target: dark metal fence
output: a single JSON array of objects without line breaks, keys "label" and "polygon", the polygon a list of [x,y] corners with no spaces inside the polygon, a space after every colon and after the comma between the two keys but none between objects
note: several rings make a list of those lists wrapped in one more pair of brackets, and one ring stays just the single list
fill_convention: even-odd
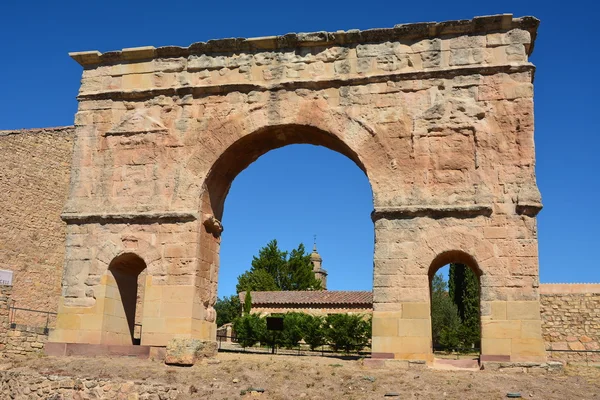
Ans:
[{"label": "dark metal fence", "polygon": [[477,355],[481,354],[481,349],[478,347],[470,347],[466,348],[462,347],[447,347],[438,345],[434,345],[433,348],[434,355],[436,352],[440,353],[444,353],[450,355],[456,355],[457,360],[461,355],[473,355],[477,354]]},{"label": "dark metal fence", "polygon": [[[32,329],[38,328],[42,329],[44,335],[48,335],[50,326],[57,314],[58,313],[53,312],[17,307],[14,304],[9,307],[9,320],[10,328],[14,330],[19,330],[28,331]],[[22,317],[26,321],[36,321],[32,324],[30,323],[24,324],[17,324],[18,317]],[[33,313],[34,317],[30,317],[28,313]],[[29,317],[23,317],[23,315],[28,315]]]},{"label": "dark metal fence", "polygon": [[[334,350],[330,345],[326,344],[319,347],[319,349],[312,350],[307,346],[297,346],[290,348],[278,345],[272,346],[272,344],[262,343],[258,346],[246,347],[239,346],[240,337],[232,336],[218,335],[217,338],[219,351],[226,352],[266,353],[272,354],[291,355],[295,355],[300,356],[307,355],[342,358],[371,358],[371,350],[367,347],[354,348],[350,352],[338,351]],[[231,343],[234,345],[230,347],[223,346],[224,343]]]}]

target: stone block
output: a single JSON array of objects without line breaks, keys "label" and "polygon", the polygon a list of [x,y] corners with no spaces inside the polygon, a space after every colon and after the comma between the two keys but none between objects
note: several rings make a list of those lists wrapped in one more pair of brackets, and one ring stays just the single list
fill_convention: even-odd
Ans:
[{"label": "stone block", "polygon": [[432,349],[431,344],[431,339],[430,334],[426,336],[412,337],[402,337],[402,352],[411,352],[419,354],[424,354],[431,353]]},{"label": "stone block", "polygon": [[162,293],[162,301],[165,303],[183,303],[188,302],[191,304],[194,298],[195,291],[195,287],[190,285],[186,286],[172,285],[163,286]]},{"label": "stone block", "polygon": [[545,342],[540,338],[528,338],[512,339],[511,344],[511,361],[516,361],[525,360],[529,361],[537,358],[541,360],[546,360]]},{"label": "stone block", "polygon": [[542,327],[542,320],[520,320],[521,326],[521,337],[526,339],[539,338],[541,337]]},{"label": "stone block", "polygon": [[151,346],[159,346],[163,347],[167,345],[174,335],[161,332],[148,332],[143,330],[142,333],[141,344]]},{"label": "stone block", "polygon": [[372,322],[372,331],[374,336],[398,336],[398,318],[383,318],[380,316],[374,316]]},{"label": "stone block", "polygon": [[161,311],[162,303],[160,300],[148,301],[146,297],[144,300],[143,309],[143,317],[156,318],[162,316]]},{"label": "stone block", "polygon": [[81,319],[79,315],[75,314],[70,314],[64,313],[58,315],[56,321],[56,328],[62,330],[75,330],[80,329],[81,325]]},{"label": "stone block", "polygon": [[402,319],[429,319],[431,314],[430,309],[430,303],[402,303]]},{"label": "stone block", "polygon": [[165,317],[169,317],[190,318],[192,313],[192,308],[193,304],[191,302],[171,302],[163,301],[161,308],[161,316]]},{"label": "stone block", "polygon": [[579,342],[569,342],[568,344],[569,350],[578,351],[582,351],[586,350],[585,346],[583,343]]},{"label": "stone block", "polygon": [[506,301],[507,309],[507,319],[512,320],[540,320],[540,306],[539,302],[535,301]]},{"label": "stone block", "polygon": [[165,317],[164,321],[165,325],[165,331],[163,331],[167,333],[178,334],[185,334],[189,335],[191,333],[192,325],[192,319],[189,317]]},{"label": "stone block", "polygon": [[191,325],[191,336],[200,339],[205,340],[209,340],[212,338],[216,337],[216,323],[207,321],[205,320],[193,319]]},{"label": "stone block", "polygon": [[176,365],[189,366],[193,365],[201,358],[212,357],[216,356],[217,350],[217,343],[213,341],[203,341],[196,339],[172,339],[167,343],[165,358],[165,363],[171,365]]},{"label": "stone block", "polygon": [[431,335],[431,325],[430,320],[426,319],[400,319],[398,326],[398,336],[403,337],[423,337],[425,338]]},{"label": "stone block", "polygon": [[485,227],[484,230],[484,237],[488,239],[504,239],[508,237],[508,228],[506,227]]},{"label": "stone block", "polygon": [[511,355],[511,338],[497,338],[483,337],[481,344],[482,348],[481,349],[482,355]]},{"label": "stone block", "polygon": [[520,337],[521,333],[521,321],[513,321],[505,320],[503,321],[490,320],[481,322],[482,332],[482,337],[484,338],[507,339]]},{"label": "stone block", "polygon": [[372,353],[396,353],[402,351],[403,347],[402,338],[395,336],[373,336],[372,341]]},{"label": "stone block", "polygon": [[85,314],[80,316],[81,327],[86,330],[96,331],[100,331],[102,328],[103,318],[103,314]]},{"label": "stone block", "polygon": [[156,318],[144,316],[143,321],[143,333],[165,333],[166,329],[165,318],[161,317]]},{"label": "stone block", "polygon": [[490,305],[491,305],[491,318],[494,320],[505,320],[507,319],[506,302],[502,301],[492,301]]}]

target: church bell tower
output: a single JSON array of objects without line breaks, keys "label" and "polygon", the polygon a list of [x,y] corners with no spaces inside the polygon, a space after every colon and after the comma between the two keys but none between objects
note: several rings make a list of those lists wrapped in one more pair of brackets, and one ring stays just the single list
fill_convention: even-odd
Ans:
[{"label": "church bell tower", "polygon": [[311,263],[313,264],[313,271],[315,275],[315,278],[321,281],[321,286],[323,290],[327,290],[327,271],[322,268],[322,259],[320,255],[317,251],[316,242],[316,238],[313,249],[313,250],[310,256]]}]

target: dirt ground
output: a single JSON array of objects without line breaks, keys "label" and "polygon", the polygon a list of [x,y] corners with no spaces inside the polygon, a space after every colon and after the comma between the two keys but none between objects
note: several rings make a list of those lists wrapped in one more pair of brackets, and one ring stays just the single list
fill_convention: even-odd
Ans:
[{"label": "dirt ground", "polygon": [[[561,372],[531,371],[448,371],[429,369],[375,369],[363,366],[360,360],[350,361],[327,357],[254,354],[220,353],[216,361],[204,362],[191,368],[167,366],[158,361],[118,358],[43,357],[9,361],[3,360],[2,369],[27,372],[38,372],[45,375],[61,375],[80,378],[108,378],[120,381],[149,381],[157,383],[181,385],[185,393],[180,395],[177,399],[241,399],[250,398],[273,399],[374,399],[379,398],[402,399],[506,399],[508,392],[520,392],[524,399],[600,399],[600,367],[567,367]],[[252,393],[251,388],[265,389],[263,394]],[[400,395],[396,397],[384,397],[392,392]]]}]

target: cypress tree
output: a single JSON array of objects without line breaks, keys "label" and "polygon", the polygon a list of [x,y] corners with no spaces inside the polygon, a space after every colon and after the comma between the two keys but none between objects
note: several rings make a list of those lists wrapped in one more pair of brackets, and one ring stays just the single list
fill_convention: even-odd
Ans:
[{"label": "cypress tree", "polygon": [[246,315],[250,314],[252,306],[252,304],[251,293],[249,289],[246,293],[244,301],[243,310],[245,315]]},{"label": "cypress tree", "polygon": [[454,263],[450,264],[449,279],[449,296],[457,307],[459,316],[461,321],[461,325],[459,334],[461,342],[466,346],[477,345],[480,339],[479,280],[475,273],[467,266],[463,264]]}]

